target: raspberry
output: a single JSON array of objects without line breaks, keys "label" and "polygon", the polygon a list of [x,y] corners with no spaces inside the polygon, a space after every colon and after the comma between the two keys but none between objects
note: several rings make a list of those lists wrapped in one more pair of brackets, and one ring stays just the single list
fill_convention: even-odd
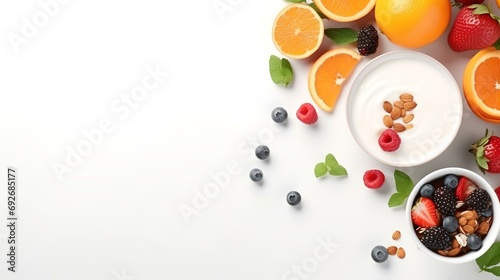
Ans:
[{"label": "raspberry", "polygon": [[401,140],[398,134],[395,130],[391,129],[385,129],[387,130],[383,131],[378,140],[379,144],[383,151],[390,152],[396,151],[400,146],[401,142]]},{"label": "raspberry", "polygon": [[379,170],[374,169],[372,170],[367,170],[364,174],[363,179],[365,186],[371,189],[377,189],[381,187],[385,181],[385,177],[383,173]]},{"label": "raspberry", "polygon": [[306,124],[313,124],[318,120],[318,116],[316,111],[312,104],[308,103],[303,103],[299,108],[296,113],[297,118],[302,122]]},{"label": "raspberry", "polygon": [[375,53],[377,49],[378,45],[378,39],[379,39],[377,31],[372,25],[368,25],[364,27],[358,32],[357,38],[358,40],[358,51],[361,55],[366,56]]}]

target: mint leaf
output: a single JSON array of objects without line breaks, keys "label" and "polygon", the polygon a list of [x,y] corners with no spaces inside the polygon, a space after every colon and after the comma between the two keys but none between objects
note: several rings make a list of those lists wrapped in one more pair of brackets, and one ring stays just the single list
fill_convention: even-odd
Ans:
[{"label": "mint leaf", "polygon": [[328,171],[327,169],[327,165],[325,163],[321,162],[315,165],[314,171],[316,178],[318,178],[325,175]]},{"label": "mint leaf", "polygon": [[500,266],[494,266],[496,267],[488,268],[486,268],[483,270],[491,273],[497,276],[500,276]]},{"label": "mint leaf", "polygon": [[332,167],[330,167],[329,174],[335,176],[343,176],[347,175],[347,170],[342,166],[337,164]]},{"label": "mint leaf", "polygon": [[489,267],[500,263],[500,242],[495,242],[483,255],[476,259],[477,264],[481,270],[485,270]]},{"label": "mint leaf", "polygon": [[320,11],[316,4],[312,2],[313,3],[309,3],[307,4],[311,7],[317,12],[321,19],[327,19],[327,18],[324,14],[324,13]]},{"label": "mint leaf", "polygon": [[397,192],[401,193],[407,196],[410,194],[414,186],[414,185],[410,177],[405,173],[399,170],[394,170],[394,175],[396,187]]},{"label": "mint leaf", "polygon": [[329,168],[333,168],[334,166],[338,165],[338,162],[332,154],[327,154],[325,158],[325,163]]},{"label": "mint leaf", "polygon": [[288,87],[293,78],[293,71],[290,62],[285,58],[280,58],[272,54],[269,61],[269,69],[272,81],[277,84],[283,84]]},{"label": "mint leaf", "polygon": [[357,41],[357,32],[354,30],[350,28],[328,28],[324,30],[324,34],[329,38],[336,44],[341,45],[352,43]]},{"label": "mint leaf", "polygon": [[388,202],[388,206],[391,207],[399,206],[399,205],[403,204],[406,199],[408,196],[402,193],[397,192],[393,194],[392,194]]}]

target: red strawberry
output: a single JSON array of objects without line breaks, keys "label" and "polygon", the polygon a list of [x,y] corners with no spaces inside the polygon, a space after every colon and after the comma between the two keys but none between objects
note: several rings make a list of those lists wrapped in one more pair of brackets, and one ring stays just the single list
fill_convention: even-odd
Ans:
[{"label": "red strawberry", "polygon": [[474,4],[480,4],[484,2],[484,0],[454,0],[456,1],[452,4],[455,6],[461,7],[468,6]]},{"label": "red strawberry", "polygon": [[303,103],[299,108],[296,113],[297,118],[302,122],[306,124],[313,124],[318,120],[318,116],[316,111],[312,104],[308,103]]},{"label": "red strawberry", "polygon": [[500,202],[500,186],[498,187],[496,187],[495,190],[494,190]]},{"label": "red strawberry", "polygon": [[412,208],[411,213],[411,217],[414,224],[420,227],[428,228],[439,225],[439,220],[434,202],[430,199],[425,197],[420,197]]},{"label": "red strawberry", "polygon": [[469,50],[474,50],[481,49],[493,45],[500,37],[500,25],[497,16],[493,15],[485,5],[479,4],[475,4],[463,8],[459,11],[448,35],[448,44],[453,51],[459,52]]},{"label": "red strawberry", "polygon": [[458,185],[455,191],[455,194],[458,199],[458,200],[463,201],[476,189],[478,189],[478,187],[471,181],[466,177],[460,177]]},{"label": "red strawberry", "polygon": [[488,171],[490,173],[500,173],[500,137],[494,136],[492,135],[494,134],[488,135],[488,130],[486,130],[485,136],[472,145],[472,148],[468,151],[475,155],[476,162],[482,172]]}]

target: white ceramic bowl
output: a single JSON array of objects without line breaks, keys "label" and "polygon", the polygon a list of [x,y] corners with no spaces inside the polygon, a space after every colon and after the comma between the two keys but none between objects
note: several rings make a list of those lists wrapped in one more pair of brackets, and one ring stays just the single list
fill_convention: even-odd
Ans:
[{"label": "white ceramic bowl", "polygon": [[410,234],[411,238],[419,250],[436,260],[447,263],[456,264],[473,261],[485,253],[491,246],[495,242],[500,230],[500,203],[492,203],[493,211],[493,222],[487,235],[483,240],[481,249],[475,251],[471,251],[462,256],[456,257],[450,257],[442,256],[424,246],[418,238],[415,232],[411,217],[411,210],[415,199],[419,194],[419,190],[422,185],[449,174],[454,174],[458,176],[464,176],[468,178],[479,187],[487,191],[492,201],[496,201],[497,197],[492,186],[482,177],[476,173],[463,168],[454,167],[450,167],[437,170],[427,175],[417,183],[408,198],[405,215],[411,233]]},{"label": "white ceramic bowl", "polygon": [[[461,125],[463,110],[462,93],[451,73],[440,62],[425,54],[416,51],[402,50],[383,54],[369,61],[354,78],[347,100],[347,119],[350,131],[357,144],[367,153],[379,161],[392,166],[405,167],[421,165],[439,156],[453,141]],[[415,116],[411,122],[413,128],[400,133],[401,145],[397,151],[391,152],[384,152],[378,144],[378,138],[386,128],[383,123],[383,116],[389,114],[384,111],[383,106],[384,101],[396,102],[402,93],[412,93],[418,106],[409,112]],[[402,119],[396,121],[402,124]]]}]

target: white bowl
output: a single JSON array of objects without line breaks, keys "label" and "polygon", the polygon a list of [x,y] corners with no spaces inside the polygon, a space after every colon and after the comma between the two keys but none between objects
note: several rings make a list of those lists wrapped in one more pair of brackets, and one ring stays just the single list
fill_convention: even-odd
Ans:
[{"label": "white bowl", "polygon": [[[429,56],[419,52],[407,50],[384,53],[368,62],[354,79],[348,97],[346,115],[351,134],[360,147],[367,153],[379,161],[392,166],[403,167],[408,167],[420,165],[434,159],[447,149],[454,139],[461,125],[463,110],[462,93],[451,73],[440,62]],[[414,114],[414,119],[410,122],[414,127],[401,133],[401,147],[395,152],[384,152],[377,143],[380,135],[386,128],[383,123],[383,116],[388,114],[383,110],[383,102],[388,101],[392,103],[399,99],[399,95],[406,92],[412,94],[418,106],[409,113]]]},{"label": "white bowl", "polygon": [[487,191],[492,201],[494,202],[497,198],[496,194],[492,186],[482,177],[476,173],[469,170],[457,167],[450,167],[437,170],[427,175],[418,182],[415,186],[408,198],[406,208],[406,220],[411,232],[410,234],[411,238],[419,250],[436,260],[447,263],[456,264],[473,261],[485,253],[491,246],[495,242],[500,230],[500,204],[498,203],[492,203],[493,211],[493,221],[488,233],[482,242],[482,247],[476,251],[471,251],[461,256],[455,257],[450,257],[442,256],[424,246],[418,238],[415,232],[411,217],[411,210],[415,199],[419,194],[419,190],[422,185],[449,174],[454,174],[458,176],[464,176],[468,178],[479,187]]}]

